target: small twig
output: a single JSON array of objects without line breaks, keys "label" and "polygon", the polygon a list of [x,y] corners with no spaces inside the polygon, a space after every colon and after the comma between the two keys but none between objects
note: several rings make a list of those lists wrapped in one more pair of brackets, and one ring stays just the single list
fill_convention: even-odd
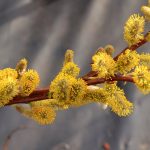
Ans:
[{"label": "small twig", "polygon": [[[146,33],[143,40],[140,41],[140,42],[129,47],[124,48],[118,55],[114,57],[114,60],[117,61],[118,57],[128,49],[133,50],[135,50],[140,47],[146,43],[147,43],[147,42],[146,38],[148,34],[150,31]],[[89,72],[81,78],[84,78],[82,79],[88,80],[88,77],[96,76],[98,73],[95,71],[91,71]]]},{"label": "small twig", "polygon": [[93,77],[97,76],[98,72],[94,71],[90,71],[90,72],[83,76],[82,79],[86,80],[84,81],[89,80],[89,77]]},{"label": "small twig", "polygon": [[109,143],[104,143],[103,146],[104,150],[110,150],[110,147]]},{"label": "small twig", "polygon": [[102,78],[98,78],[90,80],[87,80],[87,84],[90,85],[98,84],[103,83],[109,81],[107,82],[112,81],[121,81],[134,82],[132,77],[130,76],[125,76],[117,75],[108,79]]},{"label": "small twig", "polygon": [[21,130],[23,130],[27,128],[27,126],[20,126],[15,129],[7,136],[5,141],[3,145],[3,150],[8,150],[8,147],[10,142],[12,138],[15,133]]},{"label": "small twig", "polygon": [[135,50],[140,47],[146,43],[147,43],[146,36],[147,36],[149,32],[145,35],[145,38],[138,43],[129,47],[127,47],[120,52],[122,53],[119,53],[115,58],[114,56],[114,60],[117,60],[119,56],[123,53],[128,49],[133,50]]}]

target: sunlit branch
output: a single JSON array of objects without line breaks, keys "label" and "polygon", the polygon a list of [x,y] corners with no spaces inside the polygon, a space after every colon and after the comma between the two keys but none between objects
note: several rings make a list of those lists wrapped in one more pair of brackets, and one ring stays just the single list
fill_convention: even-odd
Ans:
[{"label": "sunlit branch", "polygon": [[[33,92],[33,93],[26,97],[17,96],[6,105],[10,105],[24,103],[29,103],[34,101],[38,101],[46,99],[48,99],[48,96],[49,88],[40,88],[42,89],[38,89]],[[134,82],[131,76],[124,76],[119,75],[112,77],[108,79],[103,78],[99,78],[91,79],[86,81],[87,85],[93,85],[100,84],[106,82],[119,81],[130,82]]]}]

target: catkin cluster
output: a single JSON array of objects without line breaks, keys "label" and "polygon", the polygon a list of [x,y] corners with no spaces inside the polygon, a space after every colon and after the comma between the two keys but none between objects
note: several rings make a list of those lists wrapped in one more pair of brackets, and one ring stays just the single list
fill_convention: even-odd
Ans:
[{"label": "catkin cluster", "polygon": [[16,96],[28,96],[35,90],[39,83],[39,77],[38,73],[34,70],[30,69],[31,70],[26,70],[27,65],[27,61],[26,59],[22,59],[16,66],[16,69],[8,68],[7,68],[0,70],[0,107],[1,107],[7,104]]},{"label": "catkin cluster", "polygon": [[[47,99],[31,102],[26,106],[18,105],[14,105],[17,111],[21,113],[25,116],[34,120],[42,125],[51,124],[55,120],[57,111],[62,110],[68,109],[72,107],[77,107],[85,105],[91,103],[95,103],[104,105],[109,107],[111,111],[112,111],[119,116],[127,116],[132,113],[134,108],[133,103],[128,100],[127,99],[123,90],[118,87],[117,76],[126,77],[130,77],[139,90],[145,94],[150,94],[150,53],[138,53],[134,47],[138,47],[139,44],[143,42],[150,42],[150,32],[144,35],[145,24],[149,23],[150,19],[150,0],[147,6],[142,6],[141,9],[144,15],[134,14],[129,17],[125,24],[124,29],[124,38],[128,45],[128,47],[117,57],[113,58],[113,54],[115,50],[112,45],[107,45],[103,48],[99,48],[96,52],[92,57],[91,70],[92,74],[94,71],[94,76],[86,76],[86,78],[79,77],[80,69],[76,63],[75,65],[73,58],[75,53],[71,50],[67,50],[65,56],[64,62],[62,68],[58,74],[49,85],[49,91],[47,94]],[[9,68],[4,69],[0,71],[0,107],[7,105],[13,98],[17,96],[28,97],[37,87],[40,81],[38,73],[34,69],[27,70],[27,63],[26,59],[23,59],[18,62],[15,69]],[[104,82],[101,84],[97,83],[93,85],[87,85],[92,80],[100,80]],[[112,79],[116,78],[116,80]]]}]

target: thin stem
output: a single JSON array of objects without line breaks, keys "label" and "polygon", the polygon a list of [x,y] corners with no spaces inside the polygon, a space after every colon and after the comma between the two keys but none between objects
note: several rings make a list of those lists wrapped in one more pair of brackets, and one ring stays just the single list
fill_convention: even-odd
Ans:
[{"label": "thin stem", "polygon": [[133,45],[129,47],[127,47],[120,52],[122,53],[120,53],[115,57],[114,58],[115,62],[118,58],[118,57],[128,49],[133,50],[135,50],[140,47],[146,43],[147,43],[146,37],[148,34],[148,32],[145,36],[145,38],[138,43]]},{"label": "thin stem", "polygon": [[14,97],[14,99],[10,101],[7,105],[10,105],[22,103],[27,103],[35,101],[39,101],[44,99],[48,99],[48,96],[49,88],[40,88],[42,89],[38,89],[36,90],[28,96],[26,97],[18,96]]},{"label": "thin stem", "polygon": [[87,84],[90,85],[100,84],[106,82],[119,81],[133,82],[134,82],[132,77],[130,76],[125,76],[117,75],[114,77],[112,77],[108,79],[102,78],[98,78],[90,80],[87,80]]}]

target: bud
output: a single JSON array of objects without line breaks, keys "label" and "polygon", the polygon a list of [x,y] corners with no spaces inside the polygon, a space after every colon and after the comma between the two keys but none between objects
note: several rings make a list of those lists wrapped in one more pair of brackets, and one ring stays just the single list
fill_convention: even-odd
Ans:
[{"label": "bud", "polygon": [[74,53],[73,50],[70,50],[68,49],[65,54],[65,56],[64,65],[65,65],[69,62],[73,62]]},{"label": "bud", "polygon": [[150,7],[146,6],[142,6],[141,9],[142,12],[145,16],[146,20],[150,21]]},{"label": "bud", "polygon": [[113,46],[111,45],[106,45],[105,48],[104,48],[107,54],[112,56],[112,54],[113,54],[115,50]]},{"label": "bud", "polygon": [[26,70],[27,68],[27,61],[24,57],[24,59],[22,59],[17,63],[16,68],[17,73],[18,71],[19,79],[21,77]]},{"label": "bud", "polygon": [[18,94],[19,90],[19,88],[17,80],[11,77],[7,77],[9,78],[4,78],[4,79],[0,81],[0,107],[1,107],[7,104],[8,103],[10,103],[8,102],[14,98],[12,97],[14,97]]}]

